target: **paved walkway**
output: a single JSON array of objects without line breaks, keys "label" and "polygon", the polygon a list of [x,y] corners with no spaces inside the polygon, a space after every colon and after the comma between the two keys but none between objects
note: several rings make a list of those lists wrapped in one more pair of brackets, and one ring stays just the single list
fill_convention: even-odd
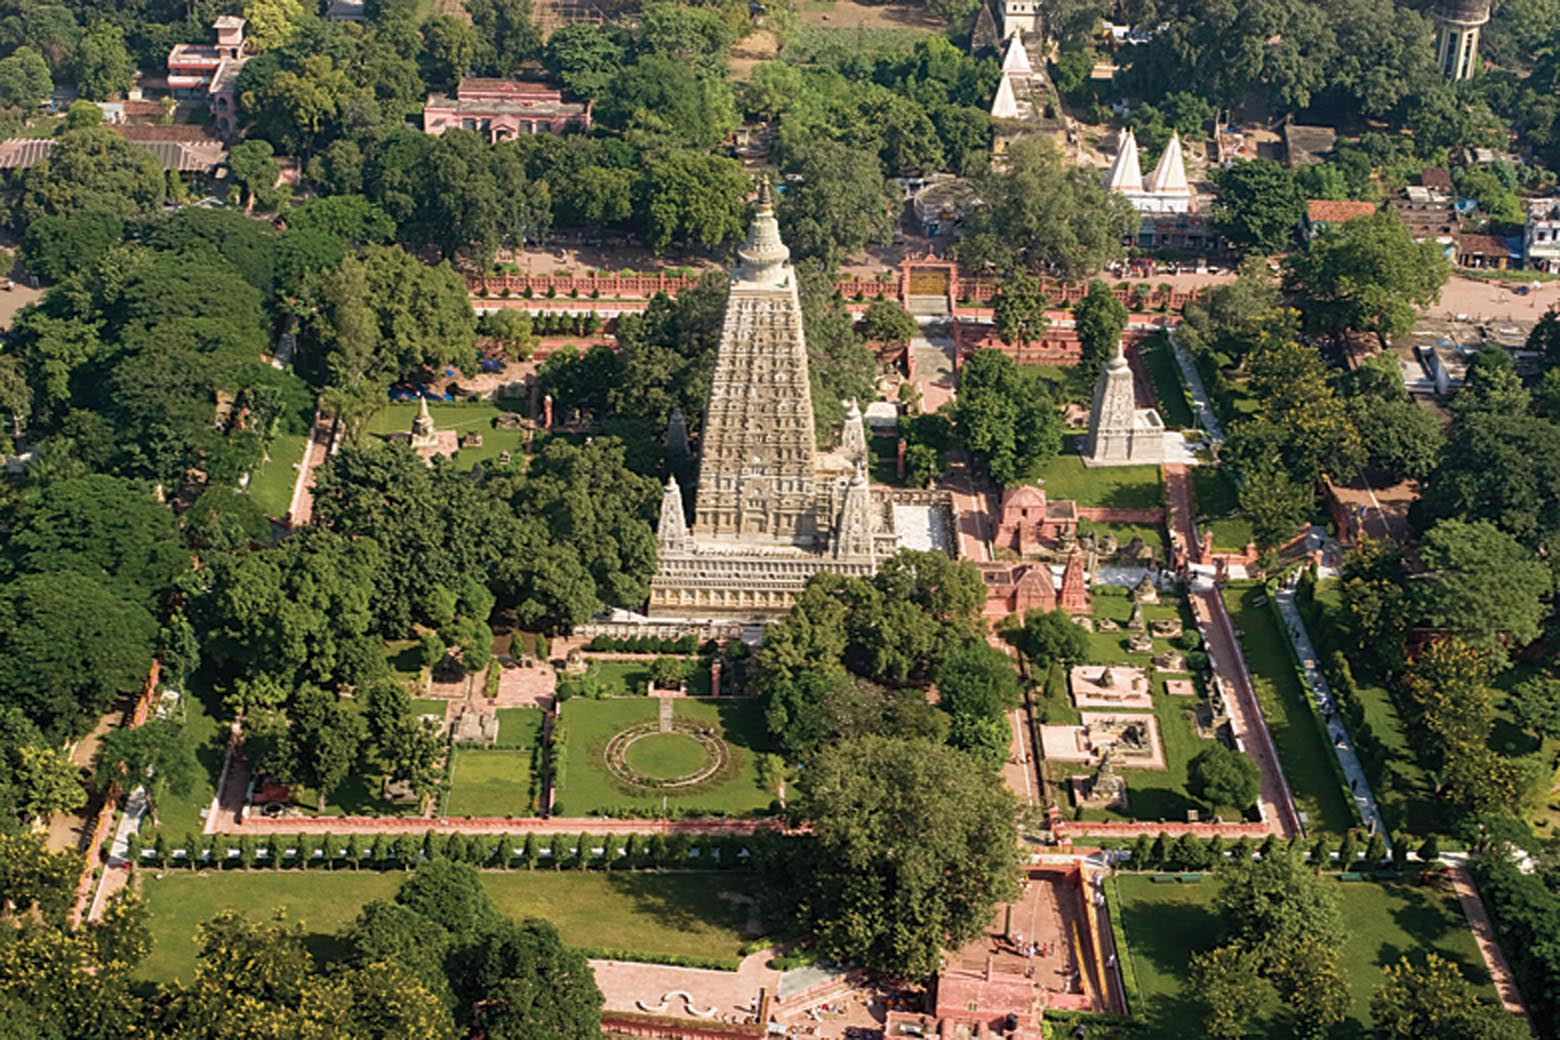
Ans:
[{"label": "paved walkway", "polygon": [[1325,677],[1320,669],[1317,655],[1297,605],[1293,588],[1286,584],[1276,593],[1275,601],[1307,686],[1316,707],[1326,724],[1325,728],[1336,757],[1351,788],[1353,800],[1359,818],[1372,833],[1381,835],[1390,844],[1390,835],[1351,739],[1339,716],[1338,708]]},{"label": "paved walkway", "polygon": [[1162,476],[1168,508],[1168,525],[1178,538],[1187,560],[1192,563],[1201,562],[1201,545],[1196,528],[1196,507],[1189,466],[1179,463],[1165,463],[1162,467]]},{"label": "paved walkway", "polygon": [[1232,727],[1243,749],[1258,765],[1261,776],[1259,803],[1262,819],[1284,838],[1304,834],[1294,802],[1265,722],[1235,633],[1217,588],[1192,588],[1187,594],[1199,629],[1203,635],[1217,681],[1221,684]]},{"label": "paved walkway", "polygon": [[1497,940],[1496,931],[1479,894],[1465,866],[1456,862],[1451,868],[1452,884],[1503,1006],[1508,1012],[1527,1018],[1527,1010],[1513,973]]},{"label": "paved walkway", "polygon": [[1211,404],[1211,400],[1189,351],[1179,343],[1172,331],[1171,340],[1174,355],[1181,372],[1195,409],[1198,425],[1207,432],[1211,441],[1216,445],[1222,445],[1224,438],[1221,426]]},{"label": "paved walkway", "polygon": [[291,500],[288,517],[293,526],[302,526],[310,523],[312,518],[314,471],[326,460],[330,451],[333,423],[317,411],[302,463],[299,467]]},{"label": "paved walkway", "polygon": [[593,817],[578,818],[556,817],[428,817],[424,816],[348,817],[314,817],[298,816],[271,818],[250,814],[240,823],[230,813],[222,813],[214,826],[209,821],[205,833],[269,835],[304,834],[423,834],[427,832],[489,835],[520,834],[611,835],[743,835],[782,829],[781,822],[770,818],[754,819],[698,818],[685,819],[639,820]]},{"label": "paved walkway", "polygon": [[86,920],[91,923],[100,920],[109,899],[128,884],[131,866],[127,859],[129,837],[137,831],[150,807],[144,787],[137,787],[125,801],[124,810],[119,819]]}]

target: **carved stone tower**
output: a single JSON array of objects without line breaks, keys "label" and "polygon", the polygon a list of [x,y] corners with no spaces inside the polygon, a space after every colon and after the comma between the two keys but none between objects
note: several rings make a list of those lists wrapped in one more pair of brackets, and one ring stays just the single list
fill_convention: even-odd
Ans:
[{"label": "carved stone tower", "polygon": [[684,552],[692,549],[693,543],[685,521],[681,490],[674,476],[668,478],[664,492],[657,531],[658,548],[664,552]]},{"label": "carved stone tower", "polygon": [[1115,353],[1102,370],[1094,390],[1088,437],[1084,453],[1086,464],[1093,466],[1111,466],[1161,463],[1164,457],[1164,426],[1153,409],[1137,409],[1133,375],[1119,341]]},{"label": "carved stone tower", "polygon": [[795,274],[789,263],[789,251],[780,238],[767,182],[760,185],[756,212],[746,244],[739,248],[717,353],[707,416],[701,439],[694,526],[700,538],[813,548],[818,541],[815,436],[806,350]]},{"label": "carved stone tower", "polygon": [[838,558],[864,558],[871,562],[873,555],[873,515],[870,488],[863,463],[859,462],[845,492],[840,514],[835,525],[835,538],[834,555]]},{"label": "carved stone tower", "polygon": [[438,448],[439,440],[434,423],[428,408],[426,397],[420,397],[419,411],[412,424],[410,443],[414,450]]}]

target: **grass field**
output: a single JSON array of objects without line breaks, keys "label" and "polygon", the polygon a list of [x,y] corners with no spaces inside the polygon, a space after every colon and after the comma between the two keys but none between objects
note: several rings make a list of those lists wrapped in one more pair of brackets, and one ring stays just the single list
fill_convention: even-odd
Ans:
[{"label": "grass field", "polygon": [[1160,415],[1166,426],[1171,429],[1188,428],[1194,426],[1194,418],[1168,338],[1163,333],[1141,343],[1137,350],[1152,389]]},{"label": "grass field", "polygon": [[[648,958],[674,956],[729,959],[735,969],[747,919],[746,898],[754,879],[744,873],[614,873],[537,871],[483,872],[484,885],[501,910],[512,917],[543,917],[557,926],[565,941],[577,946],[610,947]],[[364,872],[280,871],[140,874],[154,946],[139,972],[143,978],[162,981],[190,977],[196,956],[195,927],[228,907],[253,916],[268,916],[278,907],[286,907],[288,919],[302,924],[309,947],[319,959],[343,952],[334,934],[352,921],[366,901],[391,897],[407,875],[398,871]]]},{"label": "grass field", "polygon": [[1048,498],[1053,500],[1072,499],[1082,506],[1129,508],[1151,508],[1163,505],[1160,473],[1157,466],[1134,466],[1086,468],[1074,444],[1069,443],[1067,450],[1045,466],[1041,475]]},{"label": "grass field", "polygon": [[[489,401],[482,402],[430,404],[430,412],[437,430],[452,430],[461,435],[473,432],[481,434],[484,443],[479,447],[461,448],[452,459],[457,465],[468,467],[475,463],[497,459],[499,453],[507,451],[517,455],[523,450],[523,432],[518,430],[499,430],[494,427],[494,420],[505,409]],[[388,404],[373,416],[364,426],[364,433],[381,440],[387,440],[391,434],[403,434],[409,432],[419,407],[416,402],[397,402]]]},{"label": "grass field", "polygon": [[[559,685],[570,685],[576,694],[606,698],[644,696],[650,679],[650,667],[653,657],[646,656],[638,660],[589,659],[587,675],[581,678],[566,679]],[[689,657],[690,673],[687,681],[689,697],[703,697],[709,695],[709,670],[702,662]]]},{"label": "grass field", "polygon": [[[1372,738],[1384,749],[1381,756],[1361,755],[1367,777],[1389,828],[1394,832],[1405,830],[1418,835],[1428,834],[1444,826],[1444,811],[1435,798],[1433,783],[1421,765],[1390,693],[1382,684],[1372,681],[1365,668],[1351,662],[1357,692]],[[1335,629],[1341,622],[1342,600],[1337,581],[1326,581],[1318,584],[1316,599],[1323,621],[1319,631],[1310,632],[1320,654],[1328,655],[1337,640]]]},{"label": "grass field", "polygon": [[530,751],[457,748],[453,753],[449,794],[446,799],[444,813],[450,816],[532,816]]},{"label": "grass field", "polygon": [[683,732],[649,734],[634,742],[626,751],[625,758],[629,767],[642,776],[663,780],[672,779],[694,773],[702,766],[706,757],[703,746],[692,737]]},{"label": "grass field", "polygon": [[304,434],[280,434],[269,447],[269,458],[252,472],[247,490],[258,506],[270,517],[280,518],[286,515],[291,505],[291,498],[297,476],[296,465],[302,460],[308,437]]},{"label": "grass field", "polygon": [[499,725],[499,734],[495,747],[530,751],[542,742],[545,715],[540,708],[509,708],[497,710],[496,714]]},{"label": "grass field", "polygon": [[[642,698],[595,700],[574,699],[564,703],[558,728],[566,734],[553,809],[556,815],[587,815],[621,809],[657,808],[664,802],[662,793],[636,793],[620,786],[607,771],[602,755],[608,738],[629,726],[656,720],[658,701]],[[757,783],[756,755],[765,749],[766,734],[760,706],[754,701],[731,698],[700,700],[688,698],[675,701],[675,716],[715,728],[723,737],[733,758],[725,778],[693,792],[665,795],[667,810],[736,815],[749,814],[768,808],[773,797]]]},{"label": "grass field", "polygon": [[1307,815],[1310,829],[1340,835],[1357,822],[1335,771],[1332,747],[1326,742],[1271,606],[1265,602],[1266,592],[1261,585],[1226,585],[1222,598],[1239,635],[1243,653],[1267,724],[1298,809]]},{"label": "grass field", "polygon": [[[1370,1022],[1369,1001],[1384,968],[1404,955],[1433,951],[1457,964],[1492,1000],[1495,995],[1469,929],[1452,894],[1433,888],[1401,883],[1338,883],[1337,892],[1348,936],[1342,952],[1342,966],[1354,999],[1351,1018],[1335,1036],[1364,1037]],[[1195,885],[1153,884],[1147,875],[1124,875],[1117,878],[1125,935],[1116,937],[1135,967],[1144,1006],[1133,1011],[1148,1024],[1140,1036],[1145,1040],[1171,1040],[1185,1036],[1192,1012],[1181,992],[1190,955],[1216,945],[1222,925],[1211,907],[1220,887],[1213,877]],[[1287,1024],[1276,1020],[1280,1011],[1275,1000],[1263,1009],[1264,1027],[1254,1035],[1277,1038],[1294,1035]]]},{"label": "grass field", "polygon": [[1194,493],[1197,505],[1197,523],[1200,531],[1212,531],[1215,550],[1240,551],[1253,539],[1252,525],[1239,514],[1237,490],[1232,480],[1224,470],[1209,466],[1198,466],[1191,469]]},{"label": "grass field", "polygon": [[[220,697],[196,679],[190,681],[184,700],[184,726],[195,748],[199,765],[188,790],[182,793],[166,792],[156,804],[158,825],[171,837],[178,839],[189,833],[199,833],[204,825],[201,813],[211,805],[220,776],[226,748],[226,729],[218,720],[218,713],[222,712]],[[143,833],[151,833],[150,825],[143,822]]]}]

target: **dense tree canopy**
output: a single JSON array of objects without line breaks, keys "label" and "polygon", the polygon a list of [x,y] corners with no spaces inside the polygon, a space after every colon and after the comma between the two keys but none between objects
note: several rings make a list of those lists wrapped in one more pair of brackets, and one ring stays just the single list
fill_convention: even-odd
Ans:
[{"label": "dense tree canopy", "polygon": [[868,736],[823,750],[802,777],[814,838],[798,912],[829,956],[899,976],[922,977],[936,970],[944,949],[967,941],[988,924],[995,903],[1016,894],[1017,847],[1012,796],[962,752],[919,740]]},{"label": "dense tree canopy", "polygon": [[1048,389],[1033,373],[1023,370],[1007,355],[994,349],[975,352],[965,363],[960,374],[960,391],[954,406],[955,433],[999,486],[1010,487],[1023,482],[1059,450],[1062,429],[1060,413]]}]

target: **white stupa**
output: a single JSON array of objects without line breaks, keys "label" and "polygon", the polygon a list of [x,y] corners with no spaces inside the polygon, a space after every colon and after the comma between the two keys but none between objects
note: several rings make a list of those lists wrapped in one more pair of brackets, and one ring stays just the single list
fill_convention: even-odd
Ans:
[{"label": "white stupa", "polygon": [[1137,409],[1133,374],[1119,340],[1115,353],[1102,370],[1094,391],[1088,436],[1083,459],[1088,466],[1118,466],[1162,463],[1165,459],[1165,428],[1155,409]]}]

